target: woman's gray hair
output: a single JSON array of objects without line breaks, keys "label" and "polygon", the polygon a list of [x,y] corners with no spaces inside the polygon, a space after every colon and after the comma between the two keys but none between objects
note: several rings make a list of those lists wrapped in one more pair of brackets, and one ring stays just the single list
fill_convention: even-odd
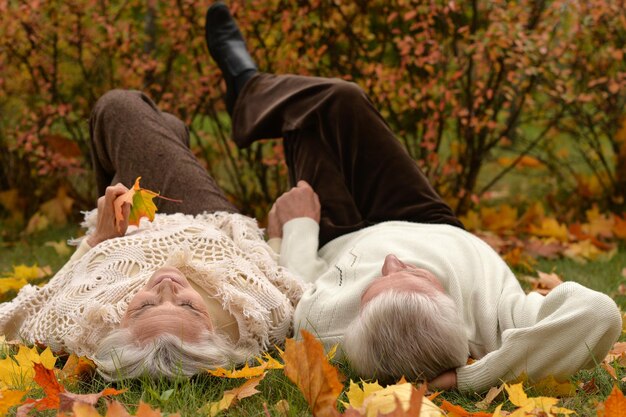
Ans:
[{"label": "woman's gray hair", "polygon": [[218,333],[206,331],[200,336],[200,342],[186,342],[174,335],[165,333],[153,338],[150,342],[143,344],[137,343],[136,338],[128,328],[121,328],[113,331],[100,342],[98,349],[92,358],[97,367],[97,371],[107,380],[117,380],[137,377],[144,375],[173,378],[193,375],[209,369],[243,363],[253,355],[259,353],[254,349],[248,349],[234,345],[227,337]]},{"label": "woman's gray hair", "polygon": [[443,372],[466,364],[469,348],[465,329],[454,302],[448,295],[438,292],[432,296],[421,293],[390,290],[378,295],[369,301],[362,309],[359,315],[349,326],[344,338],[343,349],[354,370],[362,377],[376,379],[383,383],[395,383],[403,376],[412,381],[420,379],[431,380]]}]

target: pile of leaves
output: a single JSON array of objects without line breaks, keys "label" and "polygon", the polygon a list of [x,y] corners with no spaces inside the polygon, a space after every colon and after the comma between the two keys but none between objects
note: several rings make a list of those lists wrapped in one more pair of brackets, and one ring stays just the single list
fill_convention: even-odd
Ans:
[{"label": "pile of leaves", "polygon": [[[326,417],[398,417],[419,416],[423,417],[452,416],[460,417],[539,416],[544,417],[570,415],[573,411],[558,405],[560,399],[544,396],[529,396],[521,383],[506,384],[493,388],[476,407],[485,410],[498,398],[502,399],[492,412],[482,411],[470,411],[439,398],[440,392],[428,393],[426,385],[415,386],[403,380],[384,388],[375,382],[351,381],[344,386],[344,377],[331,362],[334,351],[325,354],[322,345],[309,333],[303,331],[301,340],[288,339],[284,352],[279,350],[280,358],[276,359],[267,353],[257,359],[258,365],[235,370],[219,368],[208,372],[216,378],[243,379],[240,385],[224,392],[219,400],[207,403],[198,410],[198,414],[214,417],[260,392],[257,388],[269,372],[282,372],[297,388],[306,401],[313,416]],[[6,415],[14,406],[18,417],[32,416],[34,411],[56,410],[59,416],[91,417],[162,416],[162,412],[141,401],[137,404],[125,404],[112,398],[126,391],[110,387],[94,393],[75,393],[66,388],[78,379],[84,380],[93,377],[94,366],[89,360],[71,355],[60,369],[54,367],[61,362],[48,348],[39,353],[36,347],[28,348],[22,345],[12,345],[1,340],[5,356],[0,362],[0,415]],[[611,417],[623,416],[626,405],[626,398],[615,384],[610,395],[596,406],[598,416]],[[604,362],[610,367],[609,362],[617,366],[626,366],[626,342],[617,345]],[[272,407],[282,416],[289,415],[290,404],[285,400],[280,400]],[[545,382],[553,389],[574,388],[566,383],[559,384],[552,380]],[[271,416],[267,404],[263,403],[264,415]],[[590,380],[577,389],[589,389]]]},{"label": "pile of leaves", "polygon": [[476,234],[492,246],[507,262],[512,267],[521,267],[531,271],[538,258],[554,259],[560,257],[569,258],[581,263],[611,259],[617,252],[619,241],[626,241],[626,216],[612,213],[602,214],[596,205],[586,212],[585,221],[576,221],[566,224],[547,214],[542,202],[535,202],[522,213],[518,208],[505,204],[496,207],[484,206],[470,212],[461,218],[467,229]]}]

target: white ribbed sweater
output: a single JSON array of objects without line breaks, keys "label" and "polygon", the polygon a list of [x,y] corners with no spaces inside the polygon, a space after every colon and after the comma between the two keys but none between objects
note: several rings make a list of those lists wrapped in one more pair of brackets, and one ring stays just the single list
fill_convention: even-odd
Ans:
[{"label": "white ribbed sweater", "polygon": [[344,332],[358,313],[361,294],[371,281],[380,275],[384,257],[393,253],[401,260],[433,272],[457,305],[463,319],[469,341],[468,352],[477,362],[457,369],[458,389],[465,391],[482,391],[526,372],[533,381],[551,375],[562,378],[602,360],[621,332],[621,315],[615,303],[607,296],[572,282],[566,282],[544,297],[537,293],[525,294],[513,273],[492,248],[475,236],[461,229],[446,225],[386,222],[335,239],[317,251],[319,229],[316,221],[301,217],[285,224],[280,252],[280,262],[303,280],[315,284],[303,293],[294,315],[295,335],[299,336],[299,329],[307,329],[321,339],[327,347],[341,342]]},{"label": "white ribbed sweater", "polygon": [[[220,301],[224,309],[233,315],[237,321],[240,333],[239,346],[257,352],[283,342],[290,333],[294,307],[302,292],[302,284],[276,262],[276,255],[263,240],[262,234],[255,221],[242,215],[220,212],[194,216],[179,214],[157,214],[153,223],[143,220],[139,228],[130,227],[126,236],[105,241],[90,249],[84,240],[70,260],[44,287],[25,286],[13,301],[0,304],[0,333],[10,338],[20,338],[31,343],[42,343],[56,350],[63,350],[90,357],[99,340],[118,325],[135,293],[141,289],[153,273],[167,263],[174,261],[189,280]],[[97,215],[95,211],[87,215],[85,225],[92,229]]]}]

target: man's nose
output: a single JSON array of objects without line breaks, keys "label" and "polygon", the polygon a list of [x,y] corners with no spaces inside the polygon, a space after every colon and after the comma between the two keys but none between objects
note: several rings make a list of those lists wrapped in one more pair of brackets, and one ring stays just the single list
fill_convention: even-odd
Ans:
[{"label": "man's nose", "polygon": [[401,261],[393,254],[390,254],[386,256],[382,269],[382,275],[385,276],[398,271],[406,268],[406,265]]}]

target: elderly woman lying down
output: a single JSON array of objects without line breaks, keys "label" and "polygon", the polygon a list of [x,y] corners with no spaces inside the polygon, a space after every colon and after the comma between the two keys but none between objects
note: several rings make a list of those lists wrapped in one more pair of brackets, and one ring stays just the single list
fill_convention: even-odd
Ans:
[{"label": "elderly woman lying down", "polygon": [[[240,363],[275,344],[282,344],[291,331],[294,307],[302,292],[302,287],[286,270],[276,264],[275,255],[263,240],[262,233],[254,220],[239,214],[189,150],[189,135],[183,123],[169,114],[159,111],[149,98],[135,91],[112,91],[101,98],[96,105],[90,122],[93,157],[100,194],[98,209],[85,217],[89,231],[68,263],[43,287],[25,286],[14,300],[0,305],[0,334],[86,356],[94,360],[100,373],[107,378],[133,377],[143,373],[154,375],[191,375],[203,369]],[[129,211],[127,204],[123,210],[125,218],[120,227],[115,224],[113,201],[128,189],[120,183],[130,184],[139,175],[143,176],[143,185],[169,197],[181,199],[182,203],[161,200],[158,214],[153,222],[142,221],[139,227],[127,227]]]}]

